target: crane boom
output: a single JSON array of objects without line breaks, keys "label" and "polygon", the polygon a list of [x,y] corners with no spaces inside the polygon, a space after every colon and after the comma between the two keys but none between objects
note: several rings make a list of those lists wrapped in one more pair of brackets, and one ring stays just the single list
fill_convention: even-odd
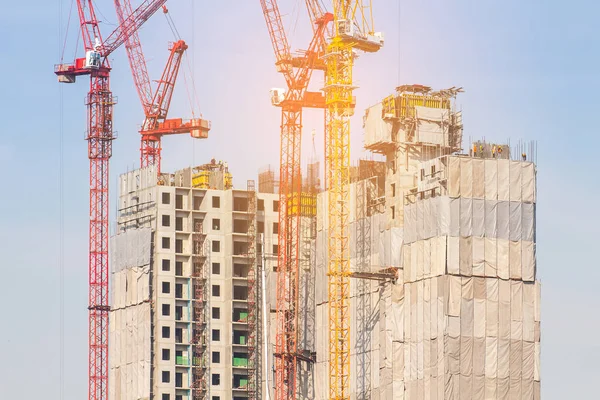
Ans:
[{"label": "crane boom", "polygon": [[[136,89],[145,113],[152,104],[153,95],[145,58],[143,52],[138,32],[137,30],[133,30],[125,42],[125,46]],[[131,15],[133,14],[130,0],[114,0],[115,6],[120,24],[124,24],[126,15]]]}]

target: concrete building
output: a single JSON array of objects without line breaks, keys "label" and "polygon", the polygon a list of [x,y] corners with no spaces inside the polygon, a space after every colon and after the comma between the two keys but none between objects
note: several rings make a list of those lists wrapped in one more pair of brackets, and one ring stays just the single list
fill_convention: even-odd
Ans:
[{"label": "concrete building", "polygon": [[120,176],[119,195],[118,232],[112,239],[112,297],[110,319],[110,398],[115,400],[142,399],[177,400],[204,399],[215,400],[261,398],[262,385],[253,383],[262,378],[262,356],[258,277],[262,253],[277,254],[278,195],[257,193],[251,186],[246,190],[227,188],[231,176],[213,163],[210,170],[188,168],[172,174],[162,174],[158,184],[154,167],[129,172]]},{"label": "concrete building", "polygon": [[[365,148],[385,156],[386,172],[363,173],[361,179],[351,184],[349,230],[352,272],[350,308],[352,352],[351,356],[350,399],[540,399],[540,284],[536,280],[535,235],[536,175],[535,165],[506,144],[472,143],[468,154],[461,154],[462,119],[449,102],[456,92],[452,90],[435,92],[424,86],[403,86],[392,96],[368,110],[365,119]],[[316,353],[315,376],[316,399],[328,398],[327,243],[328,232],[326,194],[321,192],[318,199],[316,251],[315,330]]]}]

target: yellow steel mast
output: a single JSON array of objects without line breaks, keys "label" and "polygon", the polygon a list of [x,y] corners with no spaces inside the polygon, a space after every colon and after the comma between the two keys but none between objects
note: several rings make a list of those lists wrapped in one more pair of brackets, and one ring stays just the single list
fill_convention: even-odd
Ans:
[{"label": "yellow steel mast", "polygon": [[328,191],[328,285],[329,341],[329,399],[336,400],[349,399],[350,357],[350,313],[349,309],[350,285],[349,235],[348,227],[349,209],[348,193],[349,187],[350,147],[350,118],[353,113],[353,82],[352,75],[355,50],[370,52],[377,52],[383,46],[383,36],[373,31],[371,0],[333,0],[334,28],[333,36],[328,45],[325,58],[327,68],[325,85],[326,111],[326,180]]}]

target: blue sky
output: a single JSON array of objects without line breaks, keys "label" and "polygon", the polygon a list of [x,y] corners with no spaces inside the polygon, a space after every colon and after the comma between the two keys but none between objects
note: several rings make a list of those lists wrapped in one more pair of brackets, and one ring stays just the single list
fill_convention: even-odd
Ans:
[{"label": "blue sky", "polygon": [[[600,221],[594,209],[600,191],[594,161],[600,145],[596,123],[600,77],[599,37],[596,19],[600,4],[591,0],[551,1],[424,0],[420,1],[374,0],[376,28],[386,33],[386,46],[380,53],[359,57],[356,68],[358,105],[352,137],[354,159],[361,155],[361,111],[390,93],[398,83],[418,83],[440,88],[459,85],[466,89],[457,102],[463,108],[466,137],[494,140],[537,140],[539,149],[537,228],[538,277],[543,281],[542,389],[544,399],[592,398],[600,368],[600,347],[594,339],[600,327],[600,299],[596,287],[600,273],[592,239],[600,235]],[[71,0],[37,1],[4,3],[0,19],[0,36],[4,38],[0,53],[0,74],[3,78],[0,111],[4,123],[0,131],[0,167],[3,173],[0,200],[0,265],[4,284],[0,293],[4,320],[0,334],[0,398],[59,400],[59,276],[60,142],[59,115],[63,114],[65,279],[65,399],[81,399],[87,395],[87,278],[88,160],[84,138],[86,79],[62,87],[65,107],[59,108],[60,91],[52,66],[59,61],[64,37],[59,37],[59,4],[63,4],[63,33]],[[205,1],[183,0],[168,3],[182,37],[190,44],[188,82],[195,81],[201,113],[214,124],[208,140],[193,142],[189,137],[171,138],[164,143],[164,170],[173,170],[214,158],[228,161],[238,188],[267,164],[278,165],[279,111],[270,105],[268,91],[284,82],[275,72],[271,47],[258,1],[238,0]],[[117,174],[140,165],[138,128],[142,114],[123,49],[113,55],[112,89],[119,102],[115,109],[115,129],[118,133],[111,166],[111,188],[115,194]],[[168,55],[167,42],[173,38],[162,15],[156,15],[140,32],[153,79],[158,78]],[[296,26],[292,48],[306,47],[306,20],[296,18],[299,0],[281,0],[287,26]],[[310,155],[310,130],[317,129],[317,156],[322,157],[322,116],[313,110],[305,115],[305,156]],[[171,116],[190,117],[190,108],[182,79],[174,97]],[[111,1],[98,1],[106,36],[116,19]],[[64,59],[69,62],[75,55],[76,20],[72,19]],[[322,78],[316,75],[316,88]]]}]

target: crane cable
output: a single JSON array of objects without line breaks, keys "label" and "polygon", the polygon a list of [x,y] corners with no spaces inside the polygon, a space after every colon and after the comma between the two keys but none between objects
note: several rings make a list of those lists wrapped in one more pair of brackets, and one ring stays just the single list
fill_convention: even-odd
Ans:
[{"label": "crane cable", "polygon": [[[58,258],[59,280],[59,399],[64,400],[65,390],[64,370],[65,362],[65,296],[64,291],[65,282],[64,253],[64,149],[64,112],[63,87],[59,82],[59,124],[58,128],[59,178],[59,229]],[[72,0],[67,25],[67,33],[63,33],[63,0],[58,0],[58,11],[59,15],[58,22],[58,54],[62,63],[66,46],[66,40],[74,1]],[[64,34],[64,41],[61,47],[61,40]]]}]

